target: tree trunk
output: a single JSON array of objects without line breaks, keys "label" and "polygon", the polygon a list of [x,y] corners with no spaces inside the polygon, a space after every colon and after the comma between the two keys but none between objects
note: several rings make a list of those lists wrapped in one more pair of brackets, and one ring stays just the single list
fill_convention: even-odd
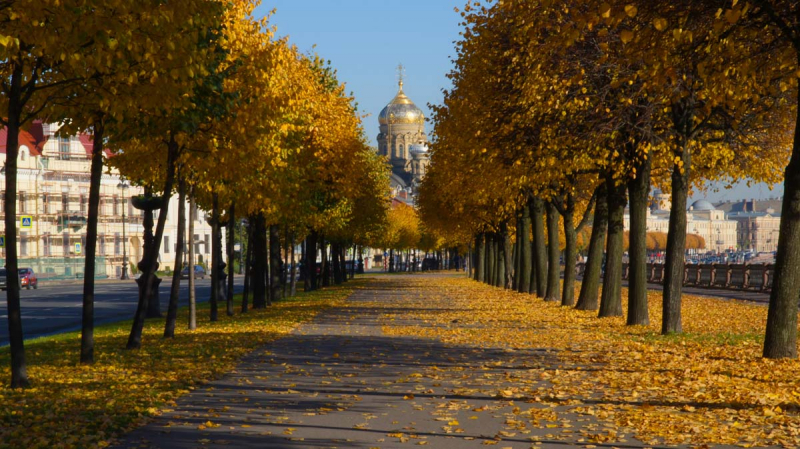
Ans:
[{"label": "tree trunk", "polygon": [[502,225],[502,237],[503,253],[505,257],[504,263],[505,269],[505,275],[503,285],[504,288],[509,289],[513,289],[513,271],[511,267],[513,266],[513,246],[511,242],[511,236],[508,229],[508,223],[504,222]]},{"label": "tree trunk", "polygon": [[214,322],[218,320],[218,315],[219,289],[220,280],[219,276],[220,272],[220,260],[218,256],[219,252],[220,236],[220,217],[218,197],[218,193],[212,193],[212,207],[211,230],[212,234],[211,265],[211,278],[210,307],[210,321]]},{"label": "tree trunk", "polygon": [[[780,228],[773,285],[771,292],[763,352],[763,356],[769,358],[797,358],[797,326],[798,292],[800,288],[800,108],[798,106],[792,154],[785,171],[784,190],[784,198],[782,203]],[[800,92],[798,92],[798,105],[800,105]]]},{"label": "tree trunk", "polygon": [[268,254],[267,250],[266,227],[266,221],[263,213],[259,213],[255,217],[252,230],[252,239],[253,247],[252,252],[253,262],[252,273],[253,297],[252,304],[254,309],[263,309],[267,307],[266,275]]},{"label": "tree trunk", "polygon": [[252,275],[251,273],[252,267],[253,228],[254,218],[251,216],[248,217],[247,236],[247,247],[245,255],[244,268],[244,289],[242,297],[241,313],[247,313],[249,305],[248,303],[249,299]]},{"label": "tree trunk", "polygon": [[560,255],[560,247],[558,227],[559,225],[559,214],[557,208],[552,202],[548,201],[546,206],[548,244],[548,259],[547,282],[545,301],[558,301],[561,299],[560,288],[561,279],[560,278],[560,265],[559,261]]},{"label": "tree trunk", "polygon": [[341,272],[341,262],[339,257],[340,243],[334,241],[331,245],[332,259],[334,279],[334,285],[342,285]]},{"label": "tree trunk", "polygon": [[346,247],[343,243],[340,248],[340,267],[342,271],[341,276],[343,282],[348,282],[348,276],[346,258]]},{"label": "tree trunk", "polygon": [[598,310],[598,294],[600,283],[600,278],[604,253],[604,243],[606,235],[608,215],[607,191],[605,182],[601,182],[596,191],[596,203],[588,251],[587,263],[586,263],[582,280],[580,293],[576,309],[581,310]]},{"label": "tree trunk", "polygon": [[83,293],[82,322],[80,360],[80,364],[94,364],[94,291],[97,231],[101,182],[103,165],[103,143],[104,125],[101,119],[96,119],[93,128],[93,147],[90,172],[89,205],[85,249],[85,257]]},{"label": "tree trunk", "polygon": [[188,326],[189,330],[196,330],[196,294],[194,273],[195,259],[194,225],[196,218],[196,206],[192,187],[190,191],[188,235],[189,247],[189,278],[188,282],[189,290],[189,319]]},{"label": "tree trunk", "polygon": [[517,281],[517,291],[524,293],[528,293],[532,291],[531,287],[532,261],[532,247],[530,237],[531,226],[530,205],[530,201],[528,205],[523,206],[518,224],[518,240],[517,244],[519,256],[519,271],[516,275]]},{"label": "tree trunk", "polygon": [[302,265],[300,268],[300,272],[304,279],[304,291],[306,292],[311,291],[310,275],[308,261],[308,241],[308,236],[302,241],[301,250],[301,257]]},{"label": "tree trunk", "polygon": [[145,282],[144,294],[140,294],[139,300],[126,347],[128,349],[137,349],[141,347],[142,332],[147,313],[149,298],[149,293],[153,288],[155,278],[154,274],[157,267],[158,246],[162,240],[165,225],[168,214],[169,201],[172,193],[179,147],[172,135],[168,144],[167,170],[160,211],[156,231],[149,251],[144,251],[148,260],[144,260],[142,276],[144,276]]},{"label": "tree trunk", "polygon": [[321,236],[320,241],[320,246],[322,266],[321,268],[322,282],[322,286],[326,287],[330,285],[328,256],[327,251],[327,244],[324,236]]},{"label": "tree trunk", "polygon": [[[668,229],[662,308],[662,334],[677,333],[682,332],[681,313],[681,301],[685,262],[685,247],[687,227],[687,214],[686,210],[688,197],[690,165],[691,160],[688,142],[683,145],[683,149],[680,159],[683,166],[676,164],[673,168],[671,177],[672,185],[672,200]],[[797,290],[793,294],[797,296]],[[794,315],[798,312],[794,310]]]},{"label": "tree trunk", "polygon": [[476,280],[480,282],[484,282],[485,278],[485,269],[484,271],[485,259],[484,255],[485,251],[485,246],[484,241],[487,236],[483,233],[479,233],[476,238],[476,262],[475,266],[476,270]]},{"label": "tree trunk", "polygon": [[608,225],[606,249],[607,253],[599,313],[599,317],[622,316],[621,292],[623,244],[624,234],[624,211],[626,203],[625,186],[619,183],[609,174],[606,179],[608,196],[607,195],[608,209]]},{"label": "tree trunk", "polygon": [[234,316],[234,306],[233,302],[234,294],[234,282],[235,250],[234,252],[236,226],[235,217],[235,204],[231,203],[229,210],[229,215],[227,229],[227,252],[228,260],[227,269],[228,275],[227,280],[228,284],[227,293],[226,312],[227,316]]},{"label": "tree trunk", "polygon": [[280,227],[277,225],[270,225],[269,229],[270,239],[269,245],[270,261],[270,303],[277,301],[281,299],[281,256]]},{"label": "tree trunk", "polygon": [[[176,244],[174,268],[171,286],[164,334],[164,338],[173,338],[176,324],[179,303],[180,281],[182,267],[181,264],[184,252],[185,229],[186,225],[185,214],[185,182],[182,175],[182,171],[179,167],[178,176],[178,224]],[[194,276],[194,270],[190,268],[189,273],[190,278]]]},{"label": "tree trunk", "polygon": [[547,266],[546,245],[544,226],[544,203],[540,198],[534,197],[530,204],[530,212],[532,224],[532,248],[533,258],[530,287],[530,292],[537,294],[540,298],[544,298],[546,293]]},{"label": "tree trunk", "polygon": [[650,177],[651,159],[648,157],[636,165],[636,177],[629,180],[627,184],[630,201],[629,213],[630,217],[629,236],[629,276],[627,325],[649,325],[649,320],[647,286],[647,249],[646,244],[647,222],[647,211],[650,187]]},{"label": "tree trunk", "polygon": [[307,238],[306,243],[306,262],[305,264],[309,281],[311,291],[315,290],[317,287],[316,264],[317,252],[317,231],[312,231]]},{"label": "tree trunk", "polygon": [[496,251],[496,243],[495,232],[487,233],[485,242],[486,248],[485,257],[486,255],[486,261],[485,265],[487,269],[486,275],[486,283],[493,286],[495,285],[495,279],[496,271],[495,273]]},{"label": "tree trunk", "polygon": [[389,261],[388,268],[390,273],[394,272],[395,259],[394,256],[394,250],[390,248],[389,255]]},{"label": "tree trunk", "polygon": [[[566,203],[564,208],[563,221],[563,225],[565,236],[564,265],[564,282],[561,300],[562,306],[572,307],[575,303],[575,286],[576,270],[577,248],[577,239],[576,228],[574,223],[575,205],[575,200],[572,193],[566,194]],[[587,210],[587,213],[591,212]]]},{"label": "tree trunk", "polygon": [[295,235],[293,230],[290,237],[290,275],[290,296],[292,297],[296,296],[296,285],[297,265],[295,262]]},{"label": "tree trunk", "polygon": [[29,386],[24,349],[24,339],[21,315],[20,292],[20,285],[18,281],[17,228],[17,213],[16,209],[17,191],[17,160],[19,148],[19,141],[20,121],[23,108],[22,99],[22,85],[23,71],[21,65],[15,64],[11,76],[8,99],[6,157],[5,167],[6,171],[5,178],[4,216],[6,247],[7,291],[6,289],[11,361],[11,388],[24,388]]}]

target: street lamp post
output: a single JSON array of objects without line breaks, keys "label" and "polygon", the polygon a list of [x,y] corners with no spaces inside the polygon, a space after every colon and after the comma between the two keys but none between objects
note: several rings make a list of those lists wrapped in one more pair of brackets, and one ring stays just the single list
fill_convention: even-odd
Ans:
[{"label": "street lamp post", "polygon": [[117,186],[122,193],[122,223],[123,245],[123,254],[122,273],[120,279],[125,280],[129,279],[128,274],[127,244],[126,237],[126,225],[125,202],[125,191],[129,186],[126,181],[121,181]]}]

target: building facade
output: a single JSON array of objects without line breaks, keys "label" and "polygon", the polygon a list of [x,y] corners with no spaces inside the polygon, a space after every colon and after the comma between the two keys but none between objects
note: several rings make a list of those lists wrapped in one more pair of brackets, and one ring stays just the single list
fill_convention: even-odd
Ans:
[{"label": "building facade", "polygon": [[423,113],[406,95],[403,91],[403,81],[401,77],[397,94],[379,114],[378,153],[388,158],[392,171],[390,181],[391,187],[395,196],[404,191],[410,194],[415,193],[419,183],[426,173],[429,162],[428,141],[424,129],[425,118]]},{"label": "building facade", "polygon": [[[724,211],[717,209],[709,202],[705,200],[694,201],[687,211],[687,233],[698,235],[705,240],[705,250],[719,252],[731,249],[737,249],[737,221],[726,219]],[[670,213],[669,209],[662,209],[663,205],[669,204],[669,198],[661,196],[654,202],[652,207],[647,213],[646,225],[648,232],[657,232],[668,233],[669,217]],[[624,224],[625,230],[629,230],[630,220],[629,214],[624,215]]]},{"label": "building facade", "polygon": [[[92,153],[92,139],[86,135],[67,137],[55,136],[59,125],[36,122],[20,134],[17,182],[18,248],[19,266],[33,268],[41,280],[64,278],[82,278],[84,269],[90,173],[90,157]],[[123,264],[127,264],[129,276],[134,277],[131,269],[142,257],[143,212],[132,207],[130,197],[143,193],[143,188],[123,183],[117,171],[105,168],[101,181],[96,254],[96,277],[121,277]],[[160,269],[173,268],[177,237],[177,196],[172,196],[159,256]],[[210,242],[211,228],[205,221],[207,214],[200,211],[195,226],[195,249],[198,259],[194,262],[210,260],[211,246]],[[0,172],[0,217],[3,213],[5,172]],[[0,133],[0,153],[6,153],[6,136],[4,128]],[[0,219],[0,233],[4,235],[4,223]],[[5,248],[0,248],[0,257],[5,258]]]},{"label": "building facade", "polygon": [[780,213],[775,208],[781,208],[781,200],[772,199],[759,201],[755,200],[746,200],[730,203],[725,203],[721,206],[729,208],[728,218],[738,223],[737,240],[739,247],[745,250],[757,252],[771,252],[777,250],[778,238],[780,227]]}]

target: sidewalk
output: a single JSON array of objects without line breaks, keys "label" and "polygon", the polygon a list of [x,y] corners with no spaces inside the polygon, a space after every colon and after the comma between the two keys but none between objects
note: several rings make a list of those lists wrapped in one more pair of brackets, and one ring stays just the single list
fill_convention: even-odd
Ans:
[{"label": "sidewalk", "polygon": [[[425,283],[453,275],[377,276],[372,283],[352,295],[346,307],[330,310],[289,336],[245,357],[235,371],[181,398],[176,406],[147,426],[130,433],[117,448],[189,448],[222,446],[237,448],[405,448],[422,444],[434,448],[476,448],[495,445],[499,448],[633,447],[663,447],[641,442],[592,413],[581,413],[581,405],[603,407],[603,390],[578,402],[554,386],[560,370],[573,370],[582,376],[603,368],[602,361],[591,358],[572,366],[547,347],[524,349],[514,348],[446,345],[435,339],[415,336],[386,335],[387,325],[400,329],[446,327],[461,332],[503,332],[502,326],[465,323],[458,319],[437,322],[419,320],[419,316],[465,311],[448,308],[448,297],[426,297]],[[428,308],[425,302],[436,302]]]}]

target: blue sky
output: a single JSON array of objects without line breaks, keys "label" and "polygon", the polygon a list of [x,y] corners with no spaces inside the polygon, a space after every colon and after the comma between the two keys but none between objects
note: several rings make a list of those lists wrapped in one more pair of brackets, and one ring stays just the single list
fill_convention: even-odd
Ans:
[{"label": "blue sky", "polygon": [[265,0],[255,13],[261,17],[275,7],[271,23],[277,26],[279,35],[288,35],[291,42],[304,52],[314,51],[331,62],[338,71],[339,78],[355,96],[361,113],[371,115],[364,119],[364,126],[370,142],[374,146],[378,132],[377,115],[397,92],[397,66],[401,63],[406,67],[404,92],[430,117],[428,103],[439,104],[442,98],[441,90],[450,86],[445,74],[452,68],[449,57],[454,54],[454,43],[458,38],[460,16],[453,9],[464,5],[464,0],[408,0],[401,2],[391,2],[383,0]]},{"label": "blue sky", "polygon": [[[364,126],[370,142],[374,146],[378,130],[377,115],[394,96],[397,90],[397,65],[401,63],[406,67],[404,92],[430,117],[428,103],[439,104],[442,99],[442,89],[451,86],[446,76],[452,67],[450,57],[454,56],[454,41],[458,40],[460,15],[453,9],[462,7],[466,0],[407,0],[403,2],[391,2],[384,0],[266,0],[256,11],[256,16],[263,16],[273,8],[277,10],[270,23],[278,27],[278,35],[288,35],[291,42],[304,52],[315,52],[329,60],[338,71],[339,78],[355,96],[361,114],[370,114],[364,120]],[[777,197],[783,195],[781,184],[771,191],[762,183],[751,187],[741,183],[732,189],[715,189],[693,195],[692,200],[707,198],[712,201]],[[430,123],[425,129],[430,132]]]}]

